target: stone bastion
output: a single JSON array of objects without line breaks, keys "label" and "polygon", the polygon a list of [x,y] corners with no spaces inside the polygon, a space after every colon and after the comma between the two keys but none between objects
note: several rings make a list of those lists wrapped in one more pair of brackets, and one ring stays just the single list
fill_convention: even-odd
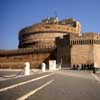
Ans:
[{"label": "stone bastion", "polygon": [[81,29],[81,25],[79,21],[77,21],[74,19],[72,19],[72,18],[59,21],[57,17],[53,18],[48,18],[43,20],[39,23],[33,25],[29,27],[27,27],[23,29],[19,32],[19,46],[17,47],[22,48],[28,48],[33,47],[31,48],[37,47],[41,47],[42,49],[42,46],[49,47],[55,46],[55,39],[58,37],[62,37],[68,33],[71,33],[75,35],[80,36],[82,31]]}]

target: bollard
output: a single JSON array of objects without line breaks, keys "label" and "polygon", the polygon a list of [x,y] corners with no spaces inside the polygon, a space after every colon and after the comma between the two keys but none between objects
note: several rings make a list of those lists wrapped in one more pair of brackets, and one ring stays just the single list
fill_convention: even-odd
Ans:
[{"label": "bollard", "polygon": [[42,63],[42,72],[45,72],[46,68],[46,64],[44,63]]},{"label": "bollard", "polygon": [[25,62],[25,64],[24,75],[30,75],[30,63],[29,62]]},{"label": "bollard", "polygon": [[59,64],[59,70],[61,70],[61,64]]},{"label": "bollard", "polygon": [[49,70],[51,71],[55,71],[56,69],[56,60],[49,60]]}]

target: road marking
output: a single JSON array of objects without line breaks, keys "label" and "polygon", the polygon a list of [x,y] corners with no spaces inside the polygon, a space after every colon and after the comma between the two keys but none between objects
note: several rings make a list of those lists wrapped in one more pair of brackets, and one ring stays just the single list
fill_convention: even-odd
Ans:
[{"label": "road marking", "polygon": [[17,100],[25,100],[29,97],[37,92],[45,87],[53,82],[55,80],[52,80],[48,82],[39,87],[32,91],[28,93],[23,96],[18,98]]},{"label": "road marking", "polygon": [[23,82],[9,86],[4,88],[0,89],[0,92],[6,91],[6,90],[14,88],[28,83],[39,80],[40,79],[42,79],[49,76],[53,75],[55,73],[50,73],[52,74],[45,75],[34,79]]},{"label": "road marking", "polygon": [[100,82],[100,80],[95,74],[91,73],[91,74],[96,80]]}]

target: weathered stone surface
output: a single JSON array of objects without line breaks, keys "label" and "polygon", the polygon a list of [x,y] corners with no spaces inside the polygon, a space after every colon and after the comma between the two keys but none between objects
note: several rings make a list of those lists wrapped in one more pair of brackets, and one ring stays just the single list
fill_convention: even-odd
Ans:
[{"label": "weathered stone surface", "polygon": [[[57,62],[60,63],[61,63],[65,66],[67,66],[69,64],[71,66],[93,66],[97,68],[100,68],[100,53],[99,55],[100,47],[100,36],[98,34],[90,33],[88,35],[84,33],[84,34],[81,35],[83,36],[76,36],[70,35],[70,34],[63,38],[58,40],[57,47]],[[62,63],[61,61],[62,59]]]},{"label": "weathered stone surface", "polygon": [[55,41],[57,37],[62,37],[68,33],[68,32],[72,34],[74,34],[78,36],[80,35],[82,30],[81,31],[81,26],[79,22],[74,19],[68,19],[61,21],[59,21],[55,18],[49,18],[42,21],[42,22],[31,26],[26,28],[22,29],[19,34],[19,48],[24,48],[37,46],[36,47],[40,46],[38,47],[42,46],[40,47],[45,46],[50,46],[55,45]]}]

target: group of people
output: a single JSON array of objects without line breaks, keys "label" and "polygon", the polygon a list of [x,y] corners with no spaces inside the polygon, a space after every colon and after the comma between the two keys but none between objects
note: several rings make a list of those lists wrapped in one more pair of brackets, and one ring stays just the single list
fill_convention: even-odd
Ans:
[{"label": "group of people", "polygon": [[96,69],[93,64],[89,65],[81,64],[83,65],[73,65],[72,69],[75,70],[84,70],[85,71],[86,70],[93,71],[93,73],[96,73]]}]

